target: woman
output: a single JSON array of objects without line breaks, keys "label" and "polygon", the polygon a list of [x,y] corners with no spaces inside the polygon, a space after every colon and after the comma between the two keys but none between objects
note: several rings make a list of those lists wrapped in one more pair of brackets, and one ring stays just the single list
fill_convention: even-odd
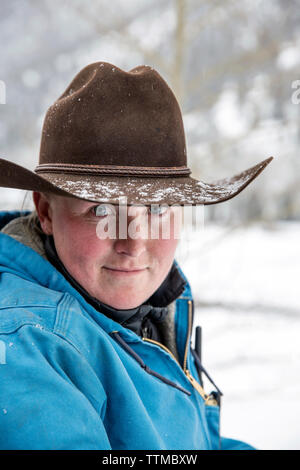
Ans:
[{"label": "woman", "polygon": [[[0,366],[3,385],[0,392],[1,428],[0,449],[251,449],[248,444],[219,437],[220,390],[206,394],[199,382],[199,372],[203,371],[199,358],[190,346],[193,317],[193,299],[189,284],[174,258],[180,227],[180,206],[218,203],[236,196],[271,162],[270,158],[234,177],[209,185],[191,178],[186,161],[185,139],[180,109],[173,93],[159,74],[149,66],[141,66],[127,72],[107,63],[99,62],[86,67],[78,73],[66,90],[47,112],[43,129],[39,163],[34,173],[5,160],[0,160],[0,186],[32,190],[36,212],[29,213],[1,213],[1,279],[0,340],[5,349],[5,359]],[[99,228],[110,224],[115,227],[106,237]],[[151,236],[153,225],[157,228],[156,236]],[[168,237],[162,236],[167,227]]]}]

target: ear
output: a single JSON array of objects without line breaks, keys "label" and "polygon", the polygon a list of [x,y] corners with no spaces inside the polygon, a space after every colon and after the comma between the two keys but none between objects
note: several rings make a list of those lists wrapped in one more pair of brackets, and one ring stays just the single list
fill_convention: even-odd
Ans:
[{"label": "ear", "polygon": [[50,203],[50,201],[45,194],[38,192],[33,192],[33,199],[34,203],[39,219],[43,232],[48,235],[53,235],[52,220],[52,209]]}]

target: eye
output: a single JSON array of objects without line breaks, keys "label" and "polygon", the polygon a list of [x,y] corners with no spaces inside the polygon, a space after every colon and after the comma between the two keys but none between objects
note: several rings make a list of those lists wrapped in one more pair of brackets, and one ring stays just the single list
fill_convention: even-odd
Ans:
[{"label": "eye", "polygon": [[157,205],[155,204],[150,206],[149,211],[151,215],[155,215],[160,216],[164,214],[168,211],[168,206],[164,205]]},{"label": "eye", "polygon": [[102,205],[99,205],[92,207],[92,211],[95,216],[98,217],[104,217],[115,214],[114,207],[113,209],[110,205],[104,204],[100,204]]}]

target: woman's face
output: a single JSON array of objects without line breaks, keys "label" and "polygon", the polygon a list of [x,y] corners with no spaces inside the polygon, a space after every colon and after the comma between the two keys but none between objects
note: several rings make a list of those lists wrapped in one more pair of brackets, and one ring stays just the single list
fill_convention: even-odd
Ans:
[{"label": "woman's face", "polygon": [[[92,296],[104,303],[118,309],[128,309],[137,307],[149,298],[161,284],[167,275],[172,265],[178,241],[181,223],[181,211],[179,207],[169,208],[163,213],[150,214],[149,208],[144,206],[122,207],[122,233],[120,237],[120,228],[121,222],[117,205],[115,215],[109,212],[110,207],[70,197],[54,196],[48,197],[42,193],[34,192],[34,200],[42,228],[45,233],[53,235],[56,249],[60,259],[68,271],[83,288]],[[115,227],[105,239],[103,234],[105,226]],[[155,239],[150,232],[150,221],[155,230]]]}]

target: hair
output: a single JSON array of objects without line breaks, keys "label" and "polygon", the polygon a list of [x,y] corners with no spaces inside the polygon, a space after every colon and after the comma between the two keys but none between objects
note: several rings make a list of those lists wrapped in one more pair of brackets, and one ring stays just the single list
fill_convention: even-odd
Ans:
[{"label": "hair", "polygon": [[[34,205],[33,200],[33,191],[26,191],[24,196],[20,210],[22,216],[22,224],[24,231],[28,231],[29,227],[33,224],[43,233],[44,233],[41,227],[39,219],[38,214]],[[53,194],[48,192],[40,192],[49,202],[53,198]],[[29,209],[29,203],[32,206]],[[28,208],[26,206],[29,201]],[[30,217],[24,217],[28,215]]]}]

